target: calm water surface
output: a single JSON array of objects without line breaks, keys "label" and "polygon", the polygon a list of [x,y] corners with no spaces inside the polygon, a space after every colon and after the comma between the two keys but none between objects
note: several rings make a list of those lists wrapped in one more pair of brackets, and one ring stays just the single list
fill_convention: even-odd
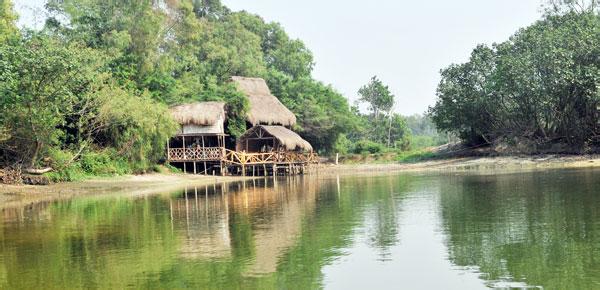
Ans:
[{"label": "calm water surface", "polygon": [[463,174],[372,176],[322,179],[308,178],[269,180],[184,189],[180,191],[140,197],[108,195],[29,205],[24,208],[3,209],[0,219],[0,289],[140,288],[251,289],[488,289],[600,289],[600,170],[576,170],[494,175]]}]

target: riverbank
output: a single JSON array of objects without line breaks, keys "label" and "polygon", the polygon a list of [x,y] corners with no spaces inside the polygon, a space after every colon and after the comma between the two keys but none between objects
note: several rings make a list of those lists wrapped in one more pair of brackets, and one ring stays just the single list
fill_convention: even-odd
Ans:
[{"label": "riverbank", "polygon": [[[227,177],[184,174],[147,174],[94,179],[79,182],[65,183],[59,183],[46,186],[18,185],[0,185],[0,208],[18,206],[36,202],[58,199],[67,199],[75,196],[111,194],[142,195],[174,191],[186,186],[198,186],[240,181],[253,179],[250,177]],[[321,164],[314,172],[323,177],[339,175],[370,174],[380,174],[402,172],[479,172],[487,174],[526,171],[552,169],[585,168],[600,167],[600,155],[567,156],[549,155],[537,156],[475,157],[451,158],[409,163],[367,164]]]},{"label": "riverbank", "polygon": [[44,186],[36,185],[12,185],[0,184],[0,208],[10,207],[43,201],[59,199],[68,199],[77,196],[111,194],[126,194],[131,196],[152,194],[172,191],[180,189],[186,186],[195,186],[212,185],[218,183],[233,182],[252,179],[248,177],[231,177],[211,176],[184,174],[148,174],[144,175],[132,175],[104,178],[91,179],[79,182],[59,183]]},{"label": "riverbank", "polygon": [[534,156],[510,156],[488,157],[464,157],[446,158],[408,163],[357,164],[339,164],[341,165],[327,164],[319,166],[319,174],[354,174],[373,173],[396,172],[402,171],[407,172],[468,172],[472,171],[495,172],[499,173],[551,169],[586,168],[600,167],[600,155],[538,155]]}]

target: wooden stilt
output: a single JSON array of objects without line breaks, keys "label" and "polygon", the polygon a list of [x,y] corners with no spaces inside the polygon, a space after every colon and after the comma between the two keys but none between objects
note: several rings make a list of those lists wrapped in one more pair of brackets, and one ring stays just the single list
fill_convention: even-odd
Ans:
[{"label": "wooden stilt", "polygon": [[184,162],[183,165],[184,169],[184,173],[187,173],[187,169],[186,162]]},{"label": "wooden stilt", "polygon": [[[207,170],[208,170],[206,161],[203,162],[204,168],[204,175],[207,175]],[[204,136],[201,136],[202,143],[202,147],[204,150],[205,146]],[[203,159],[205,158],[203,155]]]},{"label": "wooden stilt", "polygon": [[195,176],[197,173],[197,166],[195,160],[193,163],[193,172]]},{"label": "wooden stilt", "polygon": [[268,174],[266,164],[263,164],[263,174],[264,176],[268,176]]}]

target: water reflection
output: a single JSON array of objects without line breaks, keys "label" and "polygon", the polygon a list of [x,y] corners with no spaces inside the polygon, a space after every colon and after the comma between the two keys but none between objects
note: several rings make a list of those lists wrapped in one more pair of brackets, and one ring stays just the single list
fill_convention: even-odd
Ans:
[{"label": "water reflection", "polygon": [[504,285],[508,282],[531,285],[546,289],[598,289],[600,285],[600,265],[597,261],[600,253],[600,176],[599,171],[558,171],[523,175],[475,176],[450,179],[445,182],[446,186],[442,191],[440,206],[445,230],[448,236],[448,247],[452,261],[460,266],[477,265],[490,286]]},{"label": "water reflection", "polygon": [[600,264],[595,262],[600,246],[600,171],[555,171],[551,172],[489,176],[483,175],[414,175],[347,177],[327,179],[302,178],[278,179],[261,179],[247,182],[185,188],[175,192],[143,197],[119,196],[83,197],[70,200],[38,203],[2,211],[0,227],[0,288],[187,288],[220,289],[242,288],[261,289],[288,288],[295,289],[318,288],[344,289],[355,288],[461,289],[537,287],[547,289],[595,289],[600,281]]}]

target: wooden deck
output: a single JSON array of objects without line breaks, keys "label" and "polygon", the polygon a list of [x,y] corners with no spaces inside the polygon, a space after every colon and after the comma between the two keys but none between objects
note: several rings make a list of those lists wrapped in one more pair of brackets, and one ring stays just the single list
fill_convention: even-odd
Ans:
[{"label": "wooden deck", "polygon": [[274,175],[279,171],[283,171],[287,174],[296,174],[303,173],[306,167],[319,162],[317,153],[283,152],[249,153],[230,150],[222,147],[201,147],[197,148],[168,148],[168,162],[177,162],[184,163],[184,172],[185,170],[185,163],[193,163],[194,173],[196,172],[196,163],[201,161],[204,165],[204,169],[205,175],[207,170],[207,163],[211,163],[219,169],[221,175],[237,172],[242,175],[246,175],[250,171],[253,176],[257,173],[266,175],[269,172]]}]

